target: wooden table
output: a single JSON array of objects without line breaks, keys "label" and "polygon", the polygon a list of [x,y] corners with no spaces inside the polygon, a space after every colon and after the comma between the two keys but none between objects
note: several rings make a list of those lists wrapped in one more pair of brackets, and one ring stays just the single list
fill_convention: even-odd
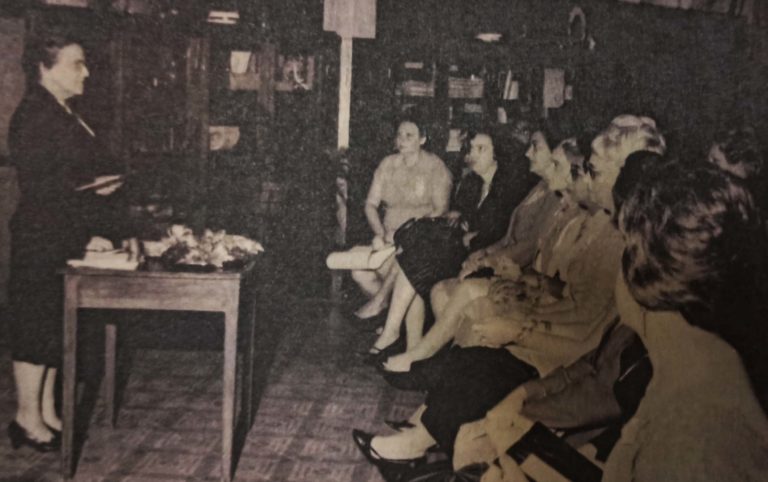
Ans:
[{"label": "wooden table", "polygon": [[[180,272],[126,271],[83,268],[70,268],[63,270],[65,291],[63,339],[63,424],[61,460],[63,477],[70,478],[73,474],[73,446],[74,434],[78,308],[164,310],[220,312],[224,314],[224,344],[221,481],[231,481],[234,426],[235,422],[238,319],[242,300],[248,320],[244,394],[247,428],[252,424],[255,318],[255,302],[253,302],[253,263],[239,271],[202,273]],[[104,385],[105,403],[110,423],[114,425],[114,414],[116,325],[106,320],[105,339],[105,368]]]}]

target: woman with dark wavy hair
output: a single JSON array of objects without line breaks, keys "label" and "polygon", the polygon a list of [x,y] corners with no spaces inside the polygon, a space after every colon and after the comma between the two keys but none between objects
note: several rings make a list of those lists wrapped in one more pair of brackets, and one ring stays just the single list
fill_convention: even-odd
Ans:
[{"label": "woman with dark wavy hair", "polygon": [[768,420],[765,413],[768,364],[765,310],[768,297],[764,260],[766,252],[766,232],[748,189],[736,179],[712,168],[691,169],[677,166],[649,175],[626,200],[618,219],[626,244],[615,294],[622,322],[633,328],[641,337],[648,350],[655,373],[635,416],[626,424],[605,468],[604,480],[618,481],[699,480],[736,481],[764,480],[768,469]]}]

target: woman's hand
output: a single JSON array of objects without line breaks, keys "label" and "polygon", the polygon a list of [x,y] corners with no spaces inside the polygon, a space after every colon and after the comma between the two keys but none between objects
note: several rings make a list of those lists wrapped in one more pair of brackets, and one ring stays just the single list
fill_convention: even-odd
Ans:
[{"label": "woman's hand", "polygon": [[472,327],[472,333],[474,337],[474,344],[471,346],[482,346],[492,348],[497,348],[514,341],[520,331],[519,327],[514,323],[499,320],[488,323],[475,323]]},{"label": "woman's hand", "polygon": [[471,260],[467,259],[462,265],[462,268],[458,275],[458,279],[462,281],[466,279],[470,275],[478,271],[484,267],[484,263],[480,260]]},{"label": "woman's hand", "polygon": [[448,220],[448,224],[452,227],[454,227],[458,225],[461,215],[462,214],[458,211],[450,211],[443,216],[443,217]]},{"label": "woman's hand", "polygon": [[503,278],[511,280],[518,280],[522,273],[520,266],[509,258],[503,255],[503,252],[499,252],[492,257],[490,257],[489,265],[493,267],[496,274]]},{"label": "woman's hand", "polygon": [[513,391],[486,414],[484,421],[484,427],[494,446],[499,454],[503,453],[531,429],[534,422],[520,414],[522,410],[524,403],[529,396],[525,385],[521,385]]},{"label": "woman's hand", "polygon": [[494,280],[489,288],[487,296],[494,301],[494,303],[517,307],[521,303],[518,303],[519,298],[525,293],[525,285],[517,281],[504,278]]},{"label": "woman's hand", "polygon": [[93,182],[98,184],[105,183],[109,183],[101,188],[95,190],[94,193],[101,196],[107,196],[113,193],[123,185],[121,178],[123,176],[107,175],[105,176],[99,176],[95,177]]},{"label": "woman's hand", "polygon": [[465,247],[469,247],[470,245],[471,240],[478,235],[478,231],[473,231],[475,232],[469,232],[463,235],[462,242]]},{"label": "woman's hand", "polygon": [[114,247],[111,241],[105,238],[98,236],[93,236],[91,238],[86,246],[86,251],[90,251],[101,252],[110,251],[114,249]]},{"label": "woman's hand", "polygon": [[497,456],[496,452],[493,447],[486,433],[483,419],[478,421],[462,424],[458,432],[454,444],[453,467],[457,470],[471,464],[484,462],[490,464]]}]

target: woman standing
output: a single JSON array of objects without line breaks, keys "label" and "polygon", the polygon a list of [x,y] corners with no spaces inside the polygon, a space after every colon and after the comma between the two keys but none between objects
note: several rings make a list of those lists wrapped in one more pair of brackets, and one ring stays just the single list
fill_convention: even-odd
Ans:
[{"label": "woman standing", "polygon": [[[451,175],[441,158],[422,149],[427,140],[426,131],[415,119],[406,118],[399,123],[395,142],[398,153],[385,157],[376,169],[365,204],[365,212],[368,223],[374,234],[372,245],[375,250],[392,243],[395,231],[409,219],[442,215],[448,210],[452,181]],[[358,311],[357,315],[363,318],[374,316],[386,306],[388,290],[380,291],[393,265],[389,262],[378,270],[357,270],[352,272],[352,277],[369,296],[374,298]],[[384,213],[383,220],[378,211],[383,207]],[[387,288],[391,289],[391,282]],[[394,278],[390,276],[392,283]]]},{"label": "woman standing", "polygon": [[116,226],[103,222],[112,207],[103,199],[119,187],[117,176],[111,176],[112,184],[102,186],[116,170],[106,150],[98,142],[94,130],[71,109],[68,101],[83,93],[85,80],[89,75],[82,47],[71,37],[51,35],[28,41],[22,61],[28,80],[27,92],[13,115],[9,130],[9,145],[12,163],[17,167],[21,196],[18,208],[12,220],[11,307],[10,333],[12,338],[12,354],[18,406],[15,418],[7,429],[14,449],[26,444],[41,452],[58,450],[61,422],[55,410],[54,399],[55,378],[61,359],[62,280],[55,273],[69,258],[80,258],[87,243],[90,249],[109,249],[112,245],[108,239],[91,237],[97,231],[107,235],[117,234]]}]

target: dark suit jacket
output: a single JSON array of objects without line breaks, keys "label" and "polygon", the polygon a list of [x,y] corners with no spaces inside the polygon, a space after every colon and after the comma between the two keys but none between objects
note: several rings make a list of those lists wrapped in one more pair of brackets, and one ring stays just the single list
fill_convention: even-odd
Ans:
[{"label": "dark suit jacket", "polygon": [[92,181],[96,175],[120,173],[124,168],[114,161],[106,148],[79,123],[77,117],[67,112],[45,88],[34,84],[28,90],[12,117],[9,130],[9,146],[11,162],[17,169],[21,198],[11,224],[14,266],[61,264],[67,259],[80,256],[91,235],[101,235],[115,239],[124,235],[120,216],[109,216],[114,213],[109,197],[99,196],[89,190],[78,192],[74,188]]},{"label": "dark suit jacket", "polygon": [[473,172],[468,173],[461,181],[454,202],[454,208],[462,213],[462,220],[467,221],[470,233],[477,230],[478,234],[470,242],[469,250],[474,251],[487,247],[502,238],[506,232],[512,212],[528,193],[535,179],[527,170],[527,165],[517,166],[507,162],[499,161],[497,170],[492,180],[489,192],[482,204],[478,207],[482,186],[482,178]]}]

